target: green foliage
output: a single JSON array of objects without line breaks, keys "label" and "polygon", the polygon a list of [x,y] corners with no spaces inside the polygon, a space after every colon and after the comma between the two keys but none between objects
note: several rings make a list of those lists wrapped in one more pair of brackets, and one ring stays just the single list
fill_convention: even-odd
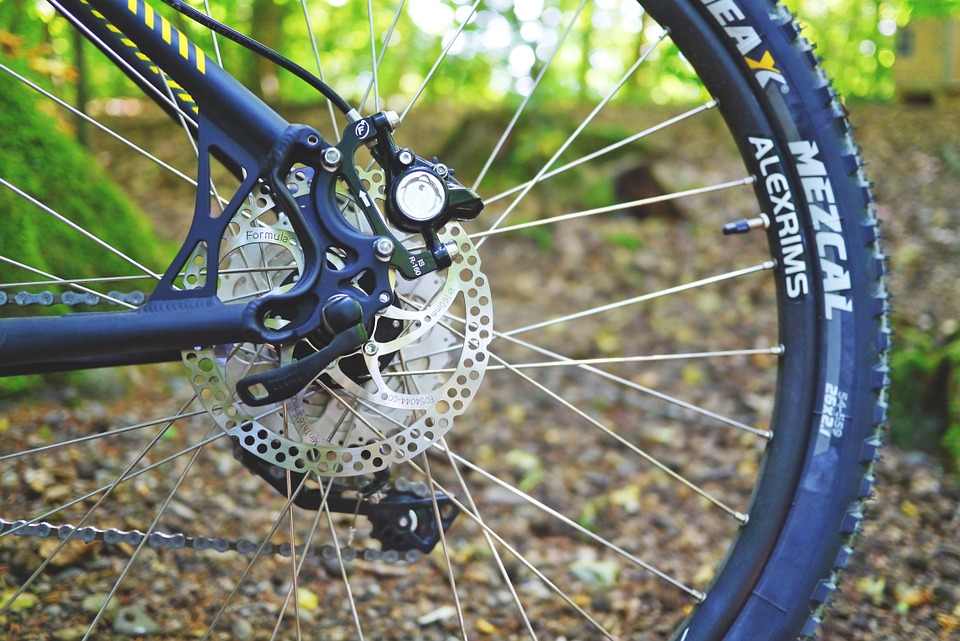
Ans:
[{"label": "green foliage", "polygon": [[[556,41],[574,14],[557,0],[544,0],[540,9],[537,3],[483,2],[435,72],[430,87],[420,99],[468,102],[501,101],[506,95],[523,95],[532,85]],[[350,101],[373,106],[369,20],[366,2],[339,0],[315,0],[308,3],[309,32],[300,3],[289,0],[219,0],[210,3],[213,15],[316,72],[315,43],[326,79]],[[912,18],[960,15],[960,0],[785,0],[787,6],[801,17],[807,37],[818,44],[826,68],[842,93],[851,98],[887,99],[893,96],[892,67],[896,61],[896,32]],[[587,4],[562,52],[553,62],[538,92],[548,99],[579,100],[598,97],[634,61],[638,51],[653,42],[660,32],[631,2]],[[423,0],[407,3],[395,27],[393,7],[384,3],[374,5],[373,30],[378,35],[377,54],[381,53],[385,36],[391,33],[377,77],[380,102],[401,110],[429,73],[445,47],[444,35],[455,32],[470,12],[470,0]],[[16,51],[15,69],[36,71],[46,85],[72,97],[76,57],[71,29],[44,4],[22,0],[0,2],[0,23],[7,30],[6,49]],[[684,60],[669,43],[653,55],[622,90],[620,98],[659,103],[697,100],[700,90]],[[220,37],[226,68],[272,102],[313,103],[320,98],[307,85]],[[89,45],[88,84],[97,98],[138,95],[138,89]],[[155,6],[210,54],[216,50],[209,32],[155,1]]]},{"label": "green foliage", "polygon": [[929,333],[913,327],[902,327],[898,334],[897,345],[891,357],[890,419],[893,443],[900,446],[929,451],[947,451],[956,466],[960,469],[960,335],[939,341]]}]

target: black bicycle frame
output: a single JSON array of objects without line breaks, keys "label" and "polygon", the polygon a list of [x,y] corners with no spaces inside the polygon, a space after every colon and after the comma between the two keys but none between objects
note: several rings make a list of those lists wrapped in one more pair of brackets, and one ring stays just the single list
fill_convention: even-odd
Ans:
[{"label": "black bicycle frame", "polygon": [[[344,222],[310,220],[285,186],[285,177],[295,162],[319,167],[322,153],[330,147],[315,129],[287,122],[221,68],[143,0],[50,0],[56,9],[118,65],[172,116],[183,119],[199,140],[198,186],[210,185],[210,155],[215,155],[243,181],[223,212],[211,212],[209,192],[198,187],[194,220],[186,242],[144,306],[136,310],[0,320],[0,374],[8,375],[180,359],[180,350],[202,345],[243,342],[278,343],[299,339],[321,326],[320,307],[326,299],[321,293],[337,290],[336,282],[319,287],[323,269],[319,259],[331,236],[347,247],[364,239]],[[184,289],[175,284],[191,255],[202,245],[216,255],[224,231],[252,188],[263,183],[271,189],[278,207],[289,216],[305,253],[305,265],[295,289],[281,296],[268,296],[251,303],[224,304],[216,296],[217,260],[208,260],[205,284],[197,289]],[[318,176],[313,187],[322,212],[334,197],[335,178]],[[278,309],[295,321],[282,330],[267,329],[263,320]]]}]

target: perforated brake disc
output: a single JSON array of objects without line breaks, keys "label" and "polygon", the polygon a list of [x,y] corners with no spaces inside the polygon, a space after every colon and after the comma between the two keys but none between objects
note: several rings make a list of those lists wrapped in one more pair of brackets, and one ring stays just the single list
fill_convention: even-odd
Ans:
[{"label": "perforated brake disc", "polygon": [[[270,345],[239,344],[189,350],[182,353],[196,394],[211,417],[245,449],[271,464],[295,471],[342,477],[370,474],[418,455],[444,435],[476,395],[487,361],[487,348],[492,336],[492,300],[476,249],[461,226],[451,223],[439,232],[440,241],[456,246],[451,267],[410,281],[395,275],[395,302],[377,315],[369,343],[334,362],[312,385],[285,402],[252,409],[241,402],[233,392],[236,381],[251,374],[286,363],[316,348],[309,340],[277,349]],[[269,193],[255,192],[233,220],[220,246],[218,296],[225,301],[243,301],[293,287],[303,264],[302,251],[288,219],[276,211]],[[197,250],[184,277],[184,287],[202,287],[207,256]],[[357,169],[370,196],[383,202],[385,181],[382,171]],[[364,232],[354,197],[344,190],[337,195],[344,217]],[[297,170],[292,173],[287,183],[297,199],[309,193],[309,173]],[[415,239],[397,235],[408,248]],[[326,260],[336,262],[336,255],[328,255]]]}]

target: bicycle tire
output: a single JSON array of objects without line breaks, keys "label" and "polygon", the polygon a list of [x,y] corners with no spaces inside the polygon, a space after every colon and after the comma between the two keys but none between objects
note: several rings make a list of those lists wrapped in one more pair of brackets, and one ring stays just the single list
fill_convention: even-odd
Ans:
[{"label": "bicycle tire", "polygon": [[[517,387],[517,371],[490,371],[474,394],[490,394],[489,404],[472,420],[468,409],[446,436],[451,444],[504,477],[512,476],[523,493],[504,499],[494,482],[486,490],[493,519],[509,537],[521,538],[516,512],[533,520],[518,548],[535,548],[548,569],[573,586],[565,606],[590,604],[601,622],[582,620],[575,625],[548,609],[528,626],[544,638],[583,637],[702,639],[788,639],[813,636],[848,558],[863,515],[863,503],[871,495],[881,427],[885,419],[886,355],[889,348],[888,305],[883,280],[884,266],[868,182],[842,106],[789,12],[774,0],[641,1],[645,15],[669,31],[669,39],[691,65],[712,101],[706,111],[719,111],[729,135],[725,142],[735,147],[748,173],[741,185],[752,192],[754,206],[766,216],[738,225],[743,237],[730,240],[734,249],[718,248],[720,228],[709,214],[701,223],[688,210],[620,215],[608,227],[591,217],[570,231],[555,231],[549,238],[517,228],[513,245],[477,250],[490,274],[502,277],[491,285],[497,317],[525,330],[533,326],[524,302],[542,291],[544,319],[573,313],[572,304],[599,305],[578,287],[581,261],[597,263],[592,290],[618,295],[630,283],[649,282],[661,288],[651,299],[672,288],[661,284],[664,275],[695,283],[710,281],[696,260],[699,252],[711,260],[732,253],[734,258],[760,256],[767,262],[749,273],[772,274],[751,294],[744,294],[733,284],[720,291],[721,309],[742,306],[745,296],[766,297],[774,312],[747,309],[721,314],[714,299],[677,303],[635,318],[618,318],[613,330],[601,323],[569,335],[542,337],[538,353],[562,361],[567,347],[581,352],[578,376],[542,376],[557,387],[556,396],[531,402]],[[765,336],[775,311],[777,378],[756,385],[761,394],[775,399],[766,419],[738,397],[754,393],[753,383],[738,380],[751,373],[766,381],[770,374],[754,372],[745,350],[728,369],[666,367],[661,374],[610,367],[605,378],[631,383],[624,391],[599,393],[587,375],[597,376],[595,360],[619,347],[639,351],[663,343],[679,353],[682,346],[700,344],[698,332],[717,326],[741,339]],[[646,517],[647,509],[683,490],[661,490],[673,473],[704,478],[707,488],[719,485],[693,461],[674,461],[690,442],[702,450],[706,443],[724,452],[742,447],[736,435],[703,436],[704,423],[714,420],[710,405],[735,406],[725,424],[754,426],[757,433],[773,432],[757,463],[755,484],[740,489],[739,470],[719,479],[734,477],[731,505],[741,500],[744,508],[699,521],[699,504],[691,498],[678,516]],[[691,594],[703,592],[706,598],[679,600],[652,587],[646,570],[624,564],[613,579],[602,575],[611,547],[599,548],[600,561],[572,558],[584,551],[577,542],[590,532],[570,527],[578,520],[592,530],[607,526],[610,541],[649,556],[646,539],[659,540],[669,555],[696,547],[696,529],[722,517],[727,520],[715,530],[728,536],[718,566],[695,581],[689,575],[681,581]],[[473,601],[456,609],[476,607],[475,619],[465,624],[466,632],[503,638],[529,638],[526,621],[490,619],[506,602],[530,600],[534,615],[542,608],[528,567],[516,560],[502,573],[522,575],[518,587],[484,588],[504,565],[491,543],[489,552],[475,541],[483,532],[458,540],[460,554],[447,554],[437,562],[463,556],[461,574],[476,581],[460,595]],[[42,509],[50,482],[43,474],[21,475],[18,461],[25,455],[36,455],[12,413],[0,453],[5,491],[0,518],[34,519]],[[581,427],[562,424],[567,403],[583,409],[579,421],[612,424],[667,462],[648,473],[640,464],[651,460],[624,461],[614,452],[623,442],[598,455],[588,439],[581,448],[570,442]],[[382,623],[378,614],[370,614],[372,634],[395,638],[444,638],[459,631],[455,616],[435,605],[419,610],[420,622],[409,621],[409,607],[398,621]],[[41,634],[55,623],[14,595],[17,584],[4,582],[6,624]],[[375,602],[381,580],[402,593],[423,582],[379,576],[362,582],[372,611],[394,613],[394,601]],[[325,629],[346,636],[352,634],[357,611],[331,611],[338,598],[323,587]],[[658,260],[630,258],[622,275],[611,276],[610,269],[623,269],[624,243],[640,256],[659,233],[661,243],[689,242],[692,249],[671,245]],[[8,525],[0,534],[0,544],[19,565],[30,566],[30,537],[17,537]],[[445,155],[470,168],[473,141],[467,130],[455,133]],[[673,403],[675,379],[681,379],[694,410],[681,404],[680,415],[658,409],[657,402]],[[572,511],[560,526],[537,515],[555,504]],[[650,378],[661,383],[664,390],[652,406],[633,397],[648,394]],[[693,194],[698,216],[707,207],[720,210],[708,199],[722,197],[709,188],[704,196]],[[540,123],[526,121],[533,137],[562,118],[548,113]],[[186,633],[176,614],[163,622],[172,639]],[[692,330],[679,338],[667,327],[677,317],[690,322]],[[544,262],[524,283],[517,270],[532,258]],[[475,568],[473,557],[492,555],[489,577]],[[519,434],[509,435],[490,427],[489,422],[512,423]],[[548,554],[552,545],[567,555],[559,570]],[[216,575],[244,564],[235,559],[206,572]],[[625,225],[640,226],[640,249],[636,251],[634,231],[618,237]],[[174,521],[205,521],[187,507]],[[653,623],[632,620],[637,610],[654,611]],[[521,453],[522,438],[541,437],[531,452]],[[619,485],[638,494],[596,494]],[[649,207],[659,200],[644,194],[633,205]],[[451,484],[461,477],[451,462],[445,480]],[[534,435],[525,424],[532,413],[541,430]],[[663,338],[633,337],[650,329],[662,331]],[[164,569],[156,580],[170,591],[173,586]],[[554,206],[548,193],[536,192],[546,210]],[[74,607],[65,614],[70,623],[85,615]],[[685,178],[674,178],[674,192],[698,191],[683,188]],[[744,320],[756,320],[757,330],[738,329]],[[233,613],[235,618],[260,622],[263,617]],[[718,453],[714,462],[729,464],[733,457]],[[502,302],[519,304],[520,310],[501,310]],[[428,561],[420,561],[427,567],[419,581],[430,582]],[[246,519],[223,516],[235,528]],[[720,351],[704,338],[702,351]],[[673,250],[684,257],[679,264],[671,264]],[[183,562],[183,574],[193,571],[192,562]],[[655,184],[671,181],[661,175],[653,175]],[[678,559],[656,559],[671,568]],[[279,582],[276,569],[263,575]],[[671,540],[694,538],[672,548]],[[193,612],[194,604],[180,603],[178,607]],[[474,432],[489,442],[471,442]],[[33,572],[20,567],[8,576]],[[183,357],[204,357],[200,349]],[[535,225],[537,213],[524,209]],[[495,456],[501,446],[511,455]],[[528,168],[517,160],[516,173]],[[275,589],[280,603],[285,587]],[[716,562],[717,551],[703,556]],[[610,244],[610,250],[598,249],[602,241]],[[474,469],[472,483],[484,472]],[[620,202],[615,209],[634,211]],[[644,429],[654,422],[654,436]],[[627,595],[639,592],[632,605]],[[579,457],[578,466],[564,464]],[[756,441],[743,448],[757,450]],[[689,521],[688,530],[675,523]]]}]

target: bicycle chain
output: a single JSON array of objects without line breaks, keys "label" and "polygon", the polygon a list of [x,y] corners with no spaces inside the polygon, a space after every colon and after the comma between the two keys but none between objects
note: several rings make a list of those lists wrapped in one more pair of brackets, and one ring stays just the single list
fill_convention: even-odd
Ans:
[{"label": "bicycle chain", "polygon": [[[144,533],[137,530],[124,531],[116,528],[102,529],[91,526],[77,528],[71,524],[56,525],[46,522],[32,523],[26,520],[8,521],[0,517],[0,536],[11,534],[15,536],[44,539],[53,537],[62,540],[69,538],[87,543],[98,541],[108,545],[122,545],[139,546],[145,538],[148,546],[154,549],[170,549],[174,550],[191,549],[198,551],[212,550],[222,553],[233,551],[249,556],[257,554],[262,545],[246,539],[230,539],[223,537],[188,536],[183,533],[170,534],[161,532]],[[423,554],[418,550],[409,550],[402,553],[394,550],[383,551],[375,548],[357,548],[350,546],[342,546],[339,551],[344,563],[360,559],[370,562],[379,561],[391,564],[416,562]],[[330,561],[337,559],[337,550],[333,545],[325,544],[318,549],[312,546],[305,551],[298,549],[298,556],[317,557]],[[266,541],[260,555],[274,555],[289,558],[293,549],[289,543],[275,545]]]},{"label": "bicycle chain", "polygon": [[139,306],[145,302],[147,297],[145,293],[140,291],[125,292],[111,291],[103,298],[96,294],[85,292],[64,292],[62,295],[47,291],[36,293],[21,291],[11,296],[0,290],[0,306],[11,305],[26,307],[35,305],[48,307],[57,304],[65,305],[70,307],[108,305],[115,306],[122,302],[132,305]]}]

